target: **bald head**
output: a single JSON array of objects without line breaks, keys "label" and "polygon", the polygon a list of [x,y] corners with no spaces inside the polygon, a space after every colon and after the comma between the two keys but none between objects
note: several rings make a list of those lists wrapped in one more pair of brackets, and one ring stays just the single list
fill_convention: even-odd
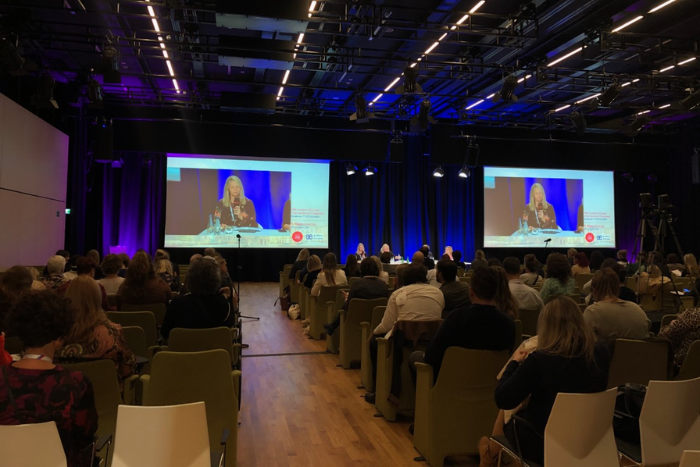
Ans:
[{"label": "bald head", "polygon": [[425,262],[425,258],[424,254],[420,251],[418,251],[413,254],[412,260],[412,264],[413,263],[423,264]]},{"label": "bald head", "polygon": [[190,259],[189,261],[190,265],[194,263],[197,260],[202,258],[203,256],[200,254],[194,254]]}]

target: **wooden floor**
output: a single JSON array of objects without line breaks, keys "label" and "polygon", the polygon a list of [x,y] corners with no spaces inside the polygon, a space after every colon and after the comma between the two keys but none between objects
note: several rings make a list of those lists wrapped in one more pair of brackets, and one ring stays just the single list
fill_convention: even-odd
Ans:
[{"label": "wooden floor", "polygon": [[243,283],[241,287],[241,310],[244,315],[260,317],[259,321],[243,320],[243,339],[250,347],[243,352],[243,389],[238,442],[238,467],[318,466],[427,466],[427,462],[415,462],[413,458],[419,455],[413,448],[412,437],[408,432],[409,420],[391,423],[382,418],[376,418],[374,406],[365,402],[363,396],[365,391],[356,387],[360,385],[360,370],[345,370],[337,365],[339,356],[325,353],[325,341],[313,341],[302,335],[302,321],[290,321],[274,304],[278,291],[278,283]]}]

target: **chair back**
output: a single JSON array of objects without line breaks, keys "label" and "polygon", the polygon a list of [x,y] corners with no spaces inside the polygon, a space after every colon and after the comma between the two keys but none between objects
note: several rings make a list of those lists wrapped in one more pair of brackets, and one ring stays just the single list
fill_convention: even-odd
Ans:
[{"label": "chair back", "polygon": [[146,344],[146,339],[144,330],[140,327],[134,326],[125,326],[127,327],[122,327],[123,335],[128,348],[137,356],[145,358],[149,358],[148,347]]},{"label": "chair back", "polygon": [[231,366],[236,363],[233,351],[231,329],[227,327],[215,327],[217,328],[201,329],[175,328],[170,333],[168,341],[168,351],[175,352],[197,352],[220,349],[225,350],[229,355]]},{"label": "chair back", "polygon": [[460,267],[458,267],[457,270],[457,277],[465,277],[466,273],[464,268]]},{"label": "chair back", "polygon": [[283,266],[283,270],[280,273],[279,289],[278,296],[281,298],[284,294],[284,289],[290,284],[289,273],[291,272],[292,264],[287,264]]},{"label": "chair back", "polygon": [[700,377],[700,340],[693,342],[690,347],[678,374],[674,379],[678,381],[681,380],[685,380],[694,379]]},{"label": "chair back", "polygon": [[618,453],[612,425],[616,396],[616,387],[600,393],[584,394],[558,393],[545,429],[545,465],[575,467],[595,466],[600,467],[619,467]]},{"label": "chair back", "polygon": [[514,351],[520,346],[522,342],[523,330],[523,325],[521,320],[517,319],[518,320],[514,320],[515,330],[514,342],[512,350]]},{"label": "chair back", "polygon": [[[336,293],[334,305],[331,307],[327,307],[326,322],[331,323],[336,313],[339,313],[345,302],[344,290],[340,288]],[[339,353],[340,341],[340,332],[336,332],[331,335],[326,334],[327,352],[335,354]]]},{"label": "chair back", "polygon": [[700,443],[700,378],[683,381],[651,381],[648,386],[639,420],[640,429],[642,460],[645,465],[660,465],[671,464],[680,462],[684,450],[697,449]]},{"label": "chair back", "polygon": [[660,329],[662,329],[668,325],[673,321],[680,315],[677,314],[667,314],[663,316],[661,320]]},{"label": "chair back", "polygon": [[148,382],[144,387],[143,406],[164,406],[204,402],[209,435],[210,449],[216,451],[220,449],[220,438],[224,429],[229,429],[231,434],[227,447],[227,467],[235,466],[238,423],[238,403],[230,363],[230,355],[221,349],[198,352],[175,352],[165,351],[157,353],[153,359],[150,377],[141,377]]},{"label": "chair back", "polygon": [[655,295],[650,293],[640,295],[640,307],[646,312],[659,311],[663,309],[663,294],[660,289]]},{"label": "chair back", "polygon": [[369,392],[374,392],[375,384],[372,373],[372,365],[370,357],[369,339],[373,331],[382,321],[387,306],[380,306],[373,309],[371,322],[367,322],[361,323],[362,332],[361,343],[361,382],[364,388]]},{"label": "chair back", "polygon": [[522,323],[522,334],[526,335],[533,336],[537,334],[537,326],[539,315],[541,311],[540,309],[536,310],[527,310],[519,309],[519,319]]},{"label": "chair back", "polygon": [[301,271],[297,271],[293,280],[290,285],[290,298],[291,302],[295,303],[299,303],[299,295],[301,284],[297,284],[300,278]]},{"label": "chair back", "polygon": [[161,303],[155,303],[151,304],[137,305],[122,304],[121,311],[148,311],[152,312],[155,317],[157,325],[160,326],[162,325],[166,312],[166,308],[165,304]]},{"label": "chair back", "polygon": [[210,447],[205,406],[203,402],[170,406],[150,407],[129,406],[123,405],[119,407],[116,439],[112,467],[133,467],[138,466],[161,467],[211,467]]},{"label": "chair back", "polygon": [[695,467],[700,465],[700,451],[694,450],[695,451],[688,450],[684,451],[680,462],[679,467]]},{"label": "chair back", "polygon": [[615,340],[613,354],[610,365],[609,372],[608,387],[612,388],[629,383],[648,385],[651,380],[667,381],[669,377],[670,361],[672,356],[671,343],[665,338],[656,338],[645,340],[636,340],[620,338]]},{"label": "chair back", "polygon": [[106,315],[109,320],[114,323],[119,324],[123,327],[137,326],[144,330],[144,334],[146,346],[149,347],[157,345],[157,339],[158,335],[157,330],[157,324],[155,316],[151,311],[132,311],[128,312],[122,311],[117,312],[106,312]]},{"label": "chair back", "polygon": [[371,322],[373,315],[373,311],[378,307],[387,305],[387,298],[381,298],[367,300],[355,298],[350,301],[347,312],[341,313],[340,336],[340,361],[343,368],[348,369],[354,364],[358,364],[361,362],[362,346],[362,329],[360,323],[365,322]]},{"label": "chair back", "polygon": [[[3,466],[20,467],[67,467],[67,461],[55,421],[50,422],[19,425],[0,425],[0,451],[2,455],[1,462]],[[41,443],[38,449],[37,442]]]},{"label": "chair back", "polygon": [[593,277],[593,274],[579,274],[575,276],[575,281],[579,290],[583,290],[584,286],[587,282],[591,281]]},{"label": "chair back", "polygon": [[637,288],[637,276],[628,276],[625,281],[625,283],[626,287],[631,288],[629,289],[636,290]]},{"label": "chair back", "polygon": [[116,307],[116,293],[114,294],[107,294],[108,303],[110,307]]},{"label": "chair back", "polygon": [[350,277],[348,280],[349,285],[351,285],[356,282],[362,279],[361,277]]}]

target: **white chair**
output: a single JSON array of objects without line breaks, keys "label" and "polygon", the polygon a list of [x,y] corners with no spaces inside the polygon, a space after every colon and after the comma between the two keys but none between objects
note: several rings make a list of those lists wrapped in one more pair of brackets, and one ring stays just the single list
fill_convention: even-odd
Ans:
[{"label": "white chair", "polygon": [[700,466],[700,451],[684,451],[680,462],[679,467],[695,467]]},{"label": "white chair", "polygon": [[204,401],[195,403],[171,406],[144,407],[120,405],[118,413],[116,439],[112,467],[208,467],[221,464],[211,457],[205,407]]},{"label": "white chair", "polygon": [[[46,423],[4,426],[0,426],[0,465],[16,467],[67,467],[67,462],[55,422],[51,421]],[[39,441],[41,448],[36,448]]]},{"label": "white chair", "polygon": [[628,447],[618,441],[618,446],[624,456],[640,465],[660,465],[679,463],[685,450],[697,450],[700,446],[700,377],[691,380],[677,381],[651,381],[648,387],[639,420],[641,444],[638,452],[630,451]]}]

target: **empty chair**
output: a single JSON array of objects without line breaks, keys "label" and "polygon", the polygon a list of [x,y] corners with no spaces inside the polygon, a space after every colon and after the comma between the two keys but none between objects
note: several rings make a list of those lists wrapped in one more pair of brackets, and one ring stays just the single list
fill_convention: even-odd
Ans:
[{"label": "empty chair", "polygon": [[153,358],[151,374],[140,377],[144,385],[143,406],[157,406],[187,404],[195,402],[205,402],[210,448],[213,452],[220,448],[220,438],[225,429],[230,430],[230,436],[226,448],[226,467],[232,467],[236,464],[238,408],[238,395],[236,389],[240,387],[240,371],[230,371],[230,356],[226,351],[220,349],[201,352],[159,352]]},{"label": "empty chair", "polygon": [[301,271],[296,271],[295,277],[292,281],[290,285],[290,301],[293,303],[299,303],[299,292],[300,290],[298,282],[300,278]]},{"label": "empty chair", "polygon": [[691,345],[680,369],[677,376],[674,379],[678,381],[692,379],[700,377],[700,341],[694,341]]},{"label": "empty chair", "polygon": [[659,311],[663,309],[663,294],[659,291],[656,295],[648,293],[639,295],[640,299],[640,307],[646,312]]},{"label": "empty chair", "polygon": [[656,338],[645,340],[620,339],[615,340],[613,353],[610,365],[608,383],[608,387],[611,388],[630,383],[646,385],[652,380],[666,381],[670,377],[672,350],[669,340],[662,338]]},{"label": "empty chair", "polygon": [[347,312],[341,309],[340,320],[340,327],[339,331],[340,337],[340,361],[343,368],[348,369],[355,363],[359,364],[361,361],[362,349],[362,329],[359,323],[372,321],[373,310],[377,307],[387,305],[387,298],[381,298],[368,300],[355,298],[350,301]]},{"label": "empty chair", "polygon": [[141,327],[144,331],[144,335],[146,340],[146,344],[149,348],[157,345],[158,336],[156,319],[154,314],[150,311],[132,312],[122,312],[106,312],[107,318],[111,321],[122,326],[134,326]]},{"label": "empty chair", "polygon": [[290,283],[289,274],[291,272],[292,264],[285,264],[282,271],[280,272],[279,289],[278,296],[279,298],[283,297],[285,293],[284,290],[288,287]]},{"label": "empty chair", "polygon": [[[0,425],[0,465],[11,467],[67,467],[67,461],[55,421],[51,422],[19,425]],[[42,445],[37,448],[38,439]]]},{"label": "empty chair", "polygon": [[374,392],[375,386],[372,374],[372,365],[370,355],[369,340],[373,331],[382,321],[387,306],[380,306],[373,309],[371,322],[364,322],[360,323],[362,331],[361,342],[361,380],[362,386],[369,392]]},{"label": "empty chair", "polygon": [[116,294],[107,294],[108,303],[112,308],[116,307]]},{"label": "empty chair", "polygon": [[662,329],[666,326],[668,325],[678,317],[678,314],[667,314],[662,317],[660,327]]},{"label": "empty chair", "polygon": [[123,326],[122,329],[124,338],[127,344],[127,347],[137,356],[145,358],[149,358],[149,353],[144,330],[140,327],[136,326]]},{"label": "empty chair", "polygon": [[530,336],[533,336],[537,334],[537,324],[539,316],[541,310],[524,310],[520,309],[519,312],[519,319],[522,323],[522,334]]},{"label": "empty chair", "polygon": [[320,340],[324,331],[323,325],[326,321],[327,313],[327,307],[334,305],[337,291],[341,289],[348,289],[348,285],[337,285],[335,286],[322,286],[318,297],[312,297],[308,305],[308,314],[307,318],[310,319],[309,330],[309,336],[316,340]]},{"label": "empty chair", "polygon": [[496,376],[509,359],[509,351],[500,352],[449,347],[445,353],[437,381],[434,383],[433,368],[429,365],[421,363],[416,364],[417,372],[416,405],[414,445],[432,467],[443,467],[445,456],[455,454],[477,454],[477,443],[482,436],[487,436],[491,433],[498,411],[493,395],[498,382]]},{"label": "empty chair", "polygon": [[575,276],[574,278],[576,282],[577,286],[579,290],[583,290],[585,284],[592,280],[593,276],[593,274],[583,274],[583,273]]},{"label": "empty chair", "polygon": [[[195,403],[170,406],[148,407],[139,407],[121,406],[118,413],[117,438],[114,448],[112,467],[208,467],[220,465],[224,451],[217,449],[218,452],[210,451],[210,443],[205,405],[202,401]],[[216,439],[223,441],[221,434]]]},{"label": "empty chair", "polygon": [[[233,344],[232,339],[231,328],[221,326],[216,328],[200,329],[176,328],[171,331],[167,346],[163,349],[174,352],[196,352],[219,349],[225,350],[229,354],[231,366],[237,365],[241,344]],[[234,347],[238,350],[234,353]]]}]

